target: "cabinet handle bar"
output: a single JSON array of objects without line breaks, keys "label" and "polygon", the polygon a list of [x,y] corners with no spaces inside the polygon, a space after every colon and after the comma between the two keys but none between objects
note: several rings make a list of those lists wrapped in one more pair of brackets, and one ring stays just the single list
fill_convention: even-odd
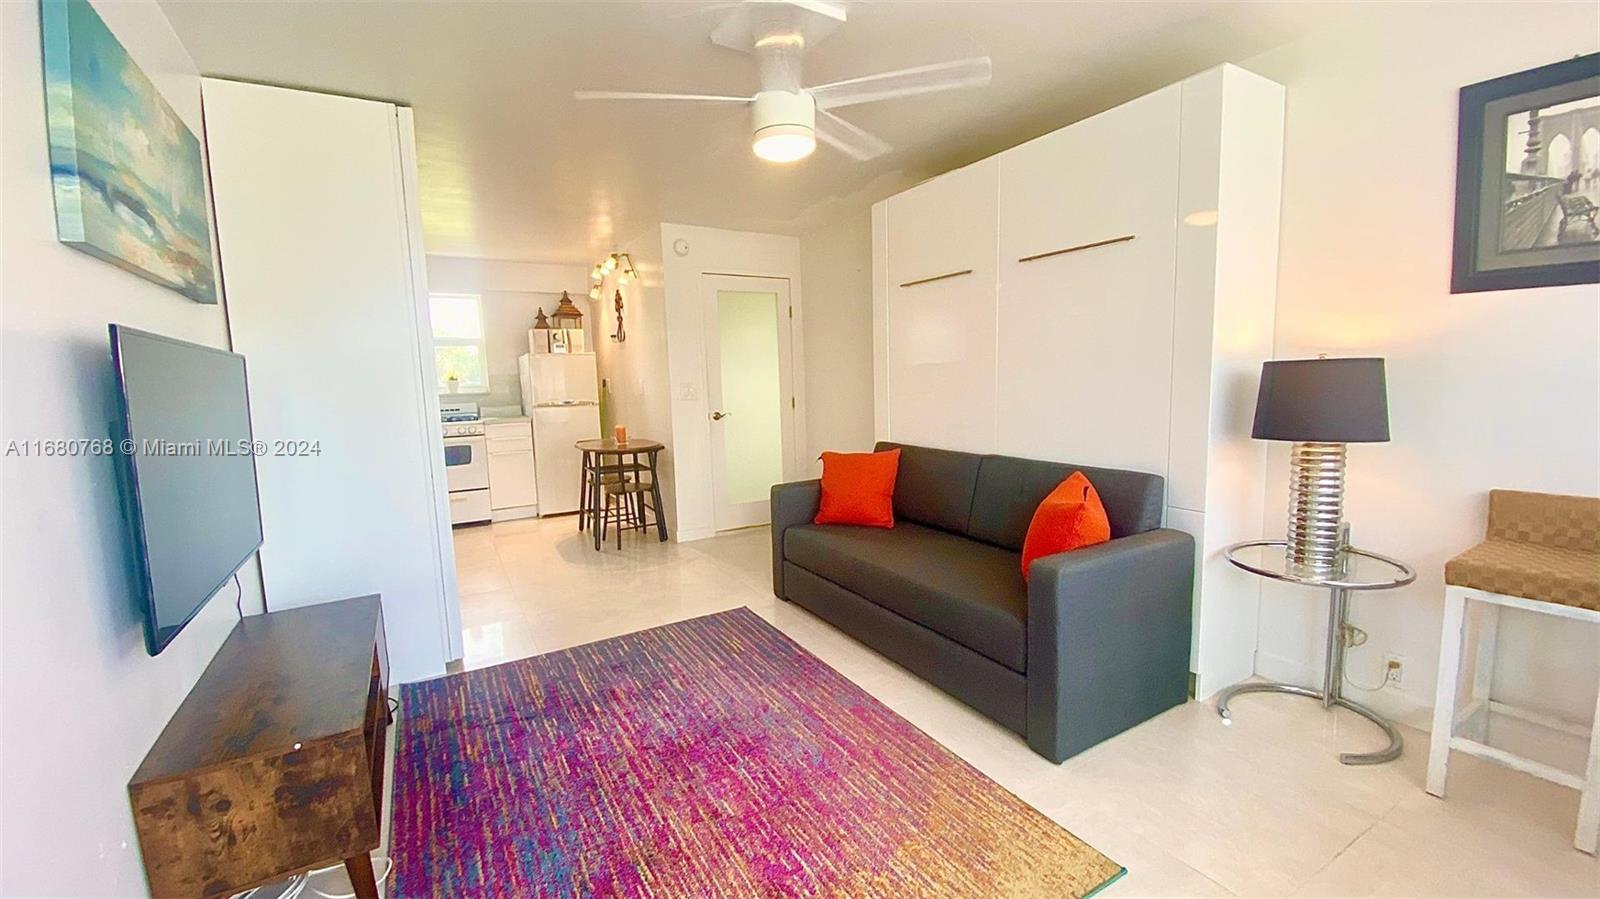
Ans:
[{"label": "cabinet handle bar", "polygon": [[973,269],[966,269],[901,283],[899,286],[903,288],[925,284],[950,278],[971,274]]},{"label": "cabinet handle bar", "polygon": [[1018,263],[1024,263],[1089,249],[1130,241],[1136,238],[1131,234],[1037,254],[1022,257],[1018,259]]}]

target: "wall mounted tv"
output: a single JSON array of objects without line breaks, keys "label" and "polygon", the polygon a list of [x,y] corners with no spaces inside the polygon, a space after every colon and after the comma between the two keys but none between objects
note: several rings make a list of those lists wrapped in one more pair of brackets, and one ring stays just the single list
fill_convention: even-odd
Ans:
[{"label": "wall mounted tv", "polygon": [[110,338],[120,415],[116,455],[121,465],[124,512],[132,534],[134,564],[148,652],[159,653],[263,543],[244,356],[112,324]]}]

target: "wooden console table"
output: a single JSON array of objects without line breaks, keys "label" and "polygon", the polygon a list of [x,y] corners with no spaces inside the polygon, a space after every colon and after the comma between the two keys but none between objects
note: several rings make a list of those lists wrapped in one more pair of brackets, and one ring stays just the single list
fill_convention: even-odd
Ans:
[{"label": "wooden console table", "polygon": [[130,799],[151,893],[163,897],[219,897],[278,880],[288,875],[344,862],[359,898],[378,899],[369,853],[380,845],[386,733],[390,718],[387,702],[388,666],[379,597],[374,595],[249,617],[239,622],[155,743],[129,784]]}]

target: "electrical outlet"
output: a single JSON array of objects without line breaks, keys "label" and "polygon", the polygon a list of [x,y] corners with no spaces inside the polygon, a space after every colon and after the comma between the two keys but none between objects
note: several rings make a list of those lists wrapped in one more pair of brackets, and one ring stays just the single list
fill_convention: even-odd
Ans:
[{"label": "electrical outlet", "polygon": [[1396,654],[1386,654],[1384,658],[1385,663],[1384,670],[1384,685],[1400,688],[1403,683],[1404,657]]}]

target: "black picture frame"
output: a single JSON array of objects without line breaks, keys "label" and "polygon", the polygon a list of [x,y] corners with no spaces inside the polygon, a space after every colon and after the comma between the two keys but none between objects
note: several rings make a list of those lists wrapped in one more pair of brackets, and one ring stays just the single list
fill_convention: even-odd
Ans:
[{"label": "black picture frame", "polygon": [[[1575,245],[1585,258],[1564,261],[1530,258],[1527,265],[1501,260],[1492,267],[1483,265],[1485,229],[1491,227],[1498,236],[1503,211],[1509,212],[1509,204],[1503,199],[1507,176],[1503,162],[1486,172],[1485,152],[1505,153],[1505,128],[1486,133],[1485,120],[1499,108],[1525,112],[1539,104],[1516,107],[1515,98],[1569,88],[1587,93],[1588,80],[1600,86],[1600,52],[1469,85],[1460,90],[1459,105],[1456,199],[1451,286],[1451,294],[1547,286],[1600,283],[1600,241]],[[1558,250],[1571,257],[1571,247],[1545,246],[1529,257],[1549,256]],[[1507,260],[1525,250],[1506,250],[1498,243],[1492,256]],[[1491,194],[1496,199],[1492,205],[1485,201]],[[1495,218],[1486,222],[1485,209]],[[1586,255],[1592,245],[1593,259]],[[1581,155],[1573,166],[1582,164]]]}]

